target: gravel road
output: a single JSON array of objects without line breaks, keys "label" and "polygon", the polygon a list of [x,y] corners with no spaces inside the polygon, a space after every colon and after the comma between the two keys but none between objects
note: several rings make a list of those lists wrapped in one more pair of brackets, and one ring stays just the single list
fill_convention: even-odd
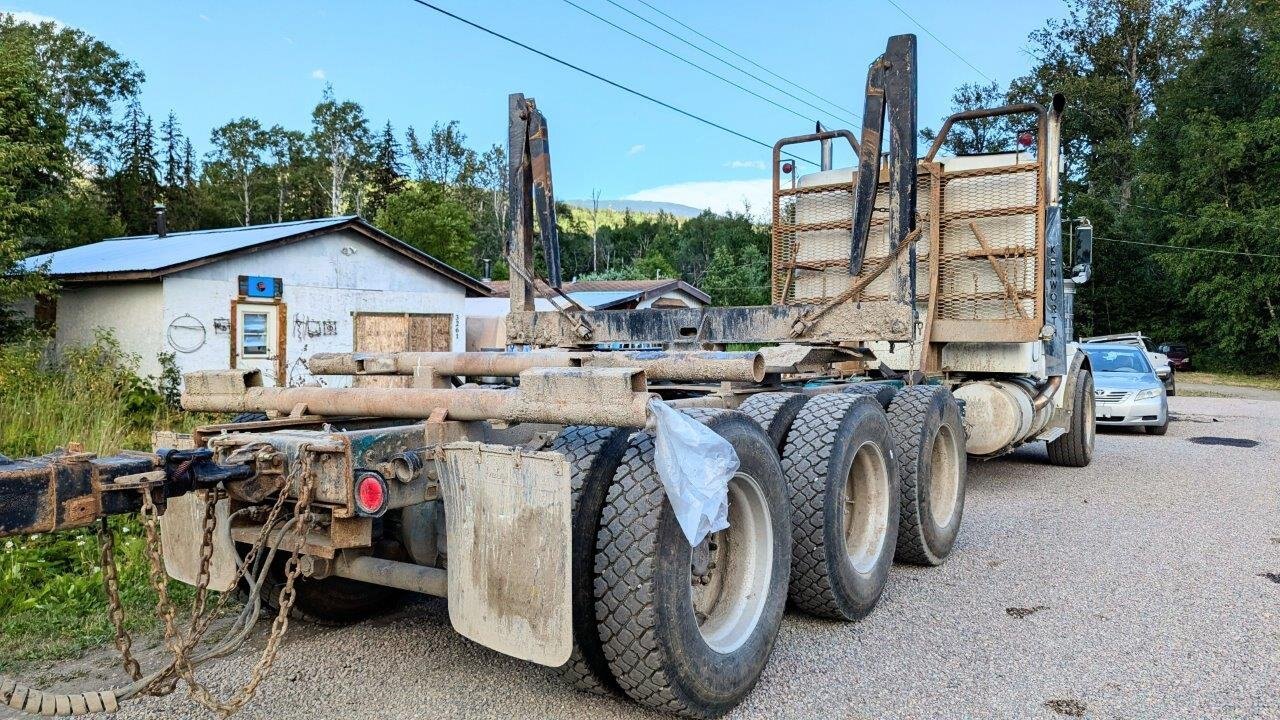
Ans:
[{"label": "gravel road", "polygon": [[[769,667],[751,697],[729,717],[842,718],[1076,717],[1125,718],[1280,717],[1280,403],[1242,399],[1179,397],[1170,399],[1175,421],[1164,438],[1119,431],[1100,433],[1094,463],[1083,470],[1048,467],[1042,445],[1025,448],[1008,458],[972,465],[963,531],[951,559],[940,569],[895,566],[883,602],[867,620],[841,625],[789,613]],[[442,601],[422,601],[391,617],[344,629],[302,628],[287,641],[274,671],[241,717],[277,720],[329,718],[657,718],[621,700],[577,694],[562,687],[551,672],[486,650],[452,633]],[[182,690],[172,696],[130,704],[119,718],[212,717],[192,709]],[[244,656],[203,669],[213,686],[228,692],[248,675]],[[1251,449],[1190,443],[1195,436],[1243,438],[1261,443]],[[73,685],[93,684],[83,675]]]}]

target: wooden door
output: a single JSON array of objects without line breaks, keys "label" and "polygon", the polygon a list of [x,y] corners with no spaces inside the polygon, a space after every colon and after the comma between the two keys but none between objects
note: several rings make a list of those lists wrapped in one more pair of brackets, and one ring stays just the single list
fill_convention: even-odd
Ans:
[{"label": "wooden door", "polygon": [[[453,316],[448,314],[377,313],[355,313],[354,318],[354,342],[353,347],[355,352],[402,352],[406,351],[445,352],[452,350],[452,328]],[[355,387],[409,387],[412,378],[400,376],[362,376],[355,379]]]}]

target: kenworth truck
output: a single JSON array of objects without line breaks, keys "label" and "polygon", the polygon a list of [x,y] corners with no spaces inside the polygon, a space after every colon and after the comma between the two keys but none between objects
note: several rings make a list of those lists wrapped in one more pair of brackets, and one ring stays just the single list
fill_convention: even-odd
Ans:
[{"label": "kenworth truck", "polygon": [[[507,352],[335,354],[310,357],[313,374],[407,376],[405,387],[264,387],[256,372],[219,370],[187,374],[181,403],[189,410],[239,415],[185,435],[158,433],[156,451],[99,457],[72,446],[45,456],[0,462],[0,536],[99,526],[108,598],[129,683],[110,690],[58,695],[3,679],[0,701],[20,711],[64,715],[114,710],[133,696],[169,692],[182,679],[197,702],[226,715],[241,709],[267,675],[292,618],[348,622],[394,607],[407,592],[446,597],[451,623],[460,634],[500,652],[556,668],[578,689],[622,694],[652,709],[709,718],[733,709],[751,690],[769,659],[785,609],[854,622],[875,608],[893,560],[938,566],[952,550],[963,516],[967,457],[994,457],[1030,441],[1047,440],[1050,463],[1087,465],[1093,449],[1093,398],[1088,359],[1069,344],[1058,194],[1060,95],[1047,108],[1031,103],[952,115],[923,159],[916,154],[916,39],[902,34],[870,65],[861,138],[846,130],[822,131],[778,141],[773,150],[772,303],[764,306],[596,311],[577,307],[562,293],[546,120],[531,98],[510,96],[511,304]],[[657,401],[682,411],[732,445],[738,466],[727,483],[727,525],[692,545],[675,518],[664,476],[655,463]],[[134,660],[120,607],[107,516],[140,511],[170,662],[146,671]],[[952,158],[937,154],[955,123],[995,115],[1024,119],[1035,146],[1017,152]],[[218,698],[199,682],[202,662],[237,651],[264,613],[272,618],[265,648],[236,693]],[[196,586],[189,618],[167,598],[168,577]],[[858,153],[857,168],[832,168],[831,144],[844,140]],[[795,153],[817,146],[821,170],[798,176]],[[244,605],[228,628],[212,621],[235,598]],[[534,311],[536,293],[557,297],[558,310]],[[620,342],[661,348],[626,352],[602,350]]]}]

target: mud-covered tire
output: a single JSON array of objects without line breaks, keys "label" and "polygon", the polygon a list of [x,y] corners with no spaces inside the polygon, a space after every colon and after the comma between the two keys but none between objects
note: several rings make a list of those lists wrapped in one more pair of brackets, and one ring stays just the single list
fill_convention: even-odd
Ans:
[{"label": "mud-covered tire", "polygon": [[967,476],[967,457],[965,451],[965,432],[958,403],[947,388],[937,385],[919,385],[901,388],[887,409],[899,480],[901,501],[896,551],[897,560],[920,565],[939,566],[950,553],[961,526]]},{"label": "mud-covered tire", "polygon": [[887,410],[899,389],[891,384],[884,382],[861,382],[845,388],[842,392],[853,394],[864,394],[872,396]]},{"label": "mud-covered tire", "polygon": [[737,408],[757,423],[773,441],[776,448],[781,451],[786,439],[787,434],[795,418],[810,397],[802,393],[790,392],[768,392],[752,395]]},{"label": "mud-covered tire", "polygon": [[1068,390],[1071,394],[1072,412],[1066,433],[1047,443],[1048,460],[1052,465],[1068,467],[1084,467],[1090,463],[1094,450],[1096,431],[1094,388],[1092,372],[1082,367],[1077,373],[1074,379],[1073,387]]},{"label": "mud-covered tire", "polygon": [[[881,596],[894,555],[898,525],[899,503],[898,475],[894,472],[888,420],[883,409],[872,395],[837,393],[816,396],[807,403],[793,425],[781,459],[789,489],[793,515],[793,558],[789,596],[796,608],[821,617],[852,620],[867,616]],[[853,502],[845,504],[852,493]]]},{"label": "mud-covered tire", "polygon": [[565,454],[571,468],[572,534],[571,584],[574,643],[569,661],[558,669],[564,680],[578,690],[600,694],[616,693],[618,689],[602,650],[595,613],[594,592],[596,544],[601,514],[607,491],[626,445],[630,429],[596,426],[569,426],[562,430],[553,441],[550,450]]},{"label": "mud-covered tire", "polygon": [[[598,537],[596,607],[604,650],[618,684],[635,701],[652,709],[700,718],[718,717],[738,704],[751,691],[772,652],[785,608],[790,558],[790,510],[776,450],[763,430],[743,413],[725,410],[694,410],[688,412],[733,444],[741,466],[730,487],[730,529],[763,533],[724,541],[730,546],[744,549],[725,568],[748,567],[757,573],[751,587],[761,589],[735,624],[735,646],[723,645],[721,635],[705,638],[694,608],[692,550],[668,502],[654,463],[654,437],[643,432],[632,435],[609,491]],[[715,609],[705,622],[713,622],[720,610]]]}]

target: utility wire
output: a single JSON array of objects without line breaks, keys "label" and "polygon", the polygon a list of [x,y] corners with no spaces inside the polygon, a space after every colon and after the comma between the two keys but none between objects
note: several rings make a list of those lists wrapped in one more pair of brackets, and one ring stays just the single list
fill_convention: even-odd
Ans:
[{"label": "utility wire", "polygon": [[[669,36],[702,53],[790,98],[824,114],[840,123],[846,122],[842,117],[808,101],[734,64],[660,25],[613,0],[605,0],[610,4]],[[824,98],[823,102],[851,115],[854,123],[861,123],[861,116],[850,111],[845,111]]]},{"label": "utility wire", "polygon": [[[1185,213],[1156,207],[1146,206],[1130,202],[1127,206],[1150,212],[1180,217],[1187,219],[1213,223],[1217,223],[1265,230],[1280,233],[1280,228],[1259,223],[1223,218],[1213,218],[1199,214]],[[1103,198],[1104,201],[1122,210],[1126,208],[1126,204],[1114,200]]]},{"label": "utility wire", "polygon": [[[730,128],[639,91],[531,46],[513,38],[448,11],[425,0],[411,0],[415,3],[537,55],[630,94],[648,101],[694,120],[765,148],[772,150],[773,145]],[[788,156],[816,167],[820,167],[820,163],[782,151]]]},{"label": "utility wire", "polygon": [[736,82],[653,42],[593,12],[571,0],[562,0],[567,4],[603,23],[672,57],[700,71],[732,86],[780,109],[807,121],[812,121],[811,117],[755,92]]},{"label": "utility wire", "polygon": [[976,72],[992,82],[996,82],[995,79],[985,73],[970,62],[935,34],[917,20],[904,9],[894,0],[885,0],[913,23],[936,41],[957,58],[967,65]]},{"label": "utility wire", "polygon": [[740,59],[765,72],[783,82],[848,114],[857,115],[852,110],[845,108],[802,86],[780,75],[704,34],[644,0],[636,0],[641,4],[699,37]]},{"label": "utility wire", "polygon": [[1204,252],[1256,258],[1267,258],[1280,259],[1280,254],[1255,253],[1246,251],[1237,251],[1185,246],[1175,246],[1105,237],[1094,235],[1095,239],[1099,239],[1108,242],[1115,242],[1125,244],[1159,248],[1166,251],[1179,251]]}]

